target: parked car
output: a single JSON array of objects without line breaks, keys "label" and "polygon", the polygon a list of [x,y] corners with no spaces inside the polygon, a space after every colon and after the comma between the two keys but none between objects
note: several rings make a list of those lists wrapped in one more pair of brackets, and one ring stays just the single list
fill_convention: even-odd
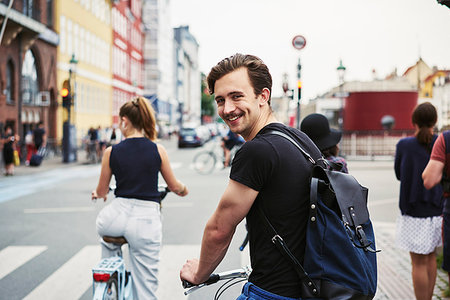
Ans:
[{"label": "parked car", "polygon": [[181,148],[190,146],[195,147],[201,146],[206,142],[204,134],[199,129],[191,127],[182,127],[179,132],[178,143],[178,147]]}]

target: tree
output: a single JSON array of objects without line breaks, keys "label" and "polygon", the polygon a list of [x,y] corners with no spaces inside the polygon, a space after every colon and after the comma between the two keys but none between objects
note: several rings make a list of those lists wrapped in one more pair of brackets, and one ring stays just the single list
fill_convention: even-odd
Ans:
[{"label": "tree", "polygon": [[207,116],[211,117],[215,116],[216,112],[214,100],[214,96],[210,95],[208,91],[206,81],[206,77],[202,72],[201,77],[201,107],[202,121],[206,115]]}]

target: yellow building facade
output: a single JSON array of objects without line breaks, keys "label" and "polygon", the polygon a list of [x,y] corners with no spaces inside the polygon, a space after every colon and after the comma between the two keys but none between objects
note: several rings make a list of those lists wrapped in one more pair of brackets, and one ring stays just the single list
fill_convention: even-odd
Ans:
[{"label": "yellow building facade", "polygon": [[[62,89],[64,81],[70,79],[71,90],[73,95],[70,117],[70,123],[76,127],[77,146],[81,146],[81,141],[85,138],[90,127],[109,128],[112,124],[112,84],[111,53],[112,37],[111,14],[111,1],[97,0],[62,0],[55,1],[56,21],[56,29],[60,36],[60,41],[58,49],[57,78],[59,90]],[[57,132],[58,140],[62,140],[63,132],[63,124],[68,118],[68,110],[62,106],[62,96],[59,95],[58,104],[58,128]]]}]

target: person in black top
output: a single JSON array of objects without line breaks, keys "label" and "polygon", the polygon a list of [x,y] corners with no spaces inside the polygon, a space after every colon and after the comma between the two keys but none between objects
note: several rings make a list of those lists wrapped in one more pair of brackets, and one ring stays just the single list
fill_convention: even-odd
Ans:
[{"label": "person in black top", "polygon": [[265,231],[257,212],[258,206],[262,207],[270,221],[284,239],[295,256],[302,263],[304,258],[309,197],[309,181],[312,164],[285,138],[268,132],[274,130],[283,132],[294,138],[315,160],[321,157],[320,151],[304,133],[296,129],[290,128],[277,121],[270,106],[272,81],[268,68],[259,58],[252,55],[237,54],[219,62],[210,72],[207,79],[210,93],[214,93],[219,115],[234,133],[240,134],[246,141],[235,156],[231,168],[230,179],[216,210],[210,218],[204,230],[200,258],[188,260],[180,272],[180,278],[195,284],[203,283],[215,269],[224,257],[231,241],[237,225],[246,217],[249,235],[250,257],[253,271],[243,290],[243,294],[237,299],[298,299],[301,295],[301,284],[300,279],[290,261],[286,260],[271,241],[269,234]]},{"label": "person in black top", "polygon": [[5,166],[5,171],[4,175],[6,176],[10,176],[14,175],[14,154],[15,146],[19,138],[19,136],[15,134],[14,133],[11,126],[7,126],[3,135],[2,133],[2,137],[1,141],[3,145],[3,149],[2,151],[4,164]]},{"label": "person in black top", "polygon": [[223,137],[221,147],[223,148],[224,154],[224,167],[228,167],[230,165],[231,155],[231,149],[237,145],[241,145],[244,142],[240,136],[234,133],[230,130],[229,130],[226,136]]},{"label": "person in black top", "polygon": [[44,127],[44,125],[42,121],[41,120],[38,124],[37,128],[33,131],[33,139],[35,148],[35,152],[37,152],[41,147],[45,147],[46,145],[46,133]]}]

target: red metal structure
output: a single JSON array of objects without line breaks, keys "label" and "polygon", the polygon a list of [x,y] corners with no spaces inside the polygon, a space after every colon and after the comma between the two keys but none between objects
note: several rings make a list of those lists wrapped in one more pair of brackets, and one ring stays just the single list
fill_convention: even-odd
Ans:
[{"label": "red metal structure", "polygon": [[418,102],[418,95],[417,91],[372,91],[368,92],[351,92],[349,96],[345,99],[344,110],[344,131],[354,131],[383,130],[381,120],[384,116],[389,115],[395,118],[395,124],[392,129],[397,130],[409,130],[413,129],[411,118],[412,113]]}]

